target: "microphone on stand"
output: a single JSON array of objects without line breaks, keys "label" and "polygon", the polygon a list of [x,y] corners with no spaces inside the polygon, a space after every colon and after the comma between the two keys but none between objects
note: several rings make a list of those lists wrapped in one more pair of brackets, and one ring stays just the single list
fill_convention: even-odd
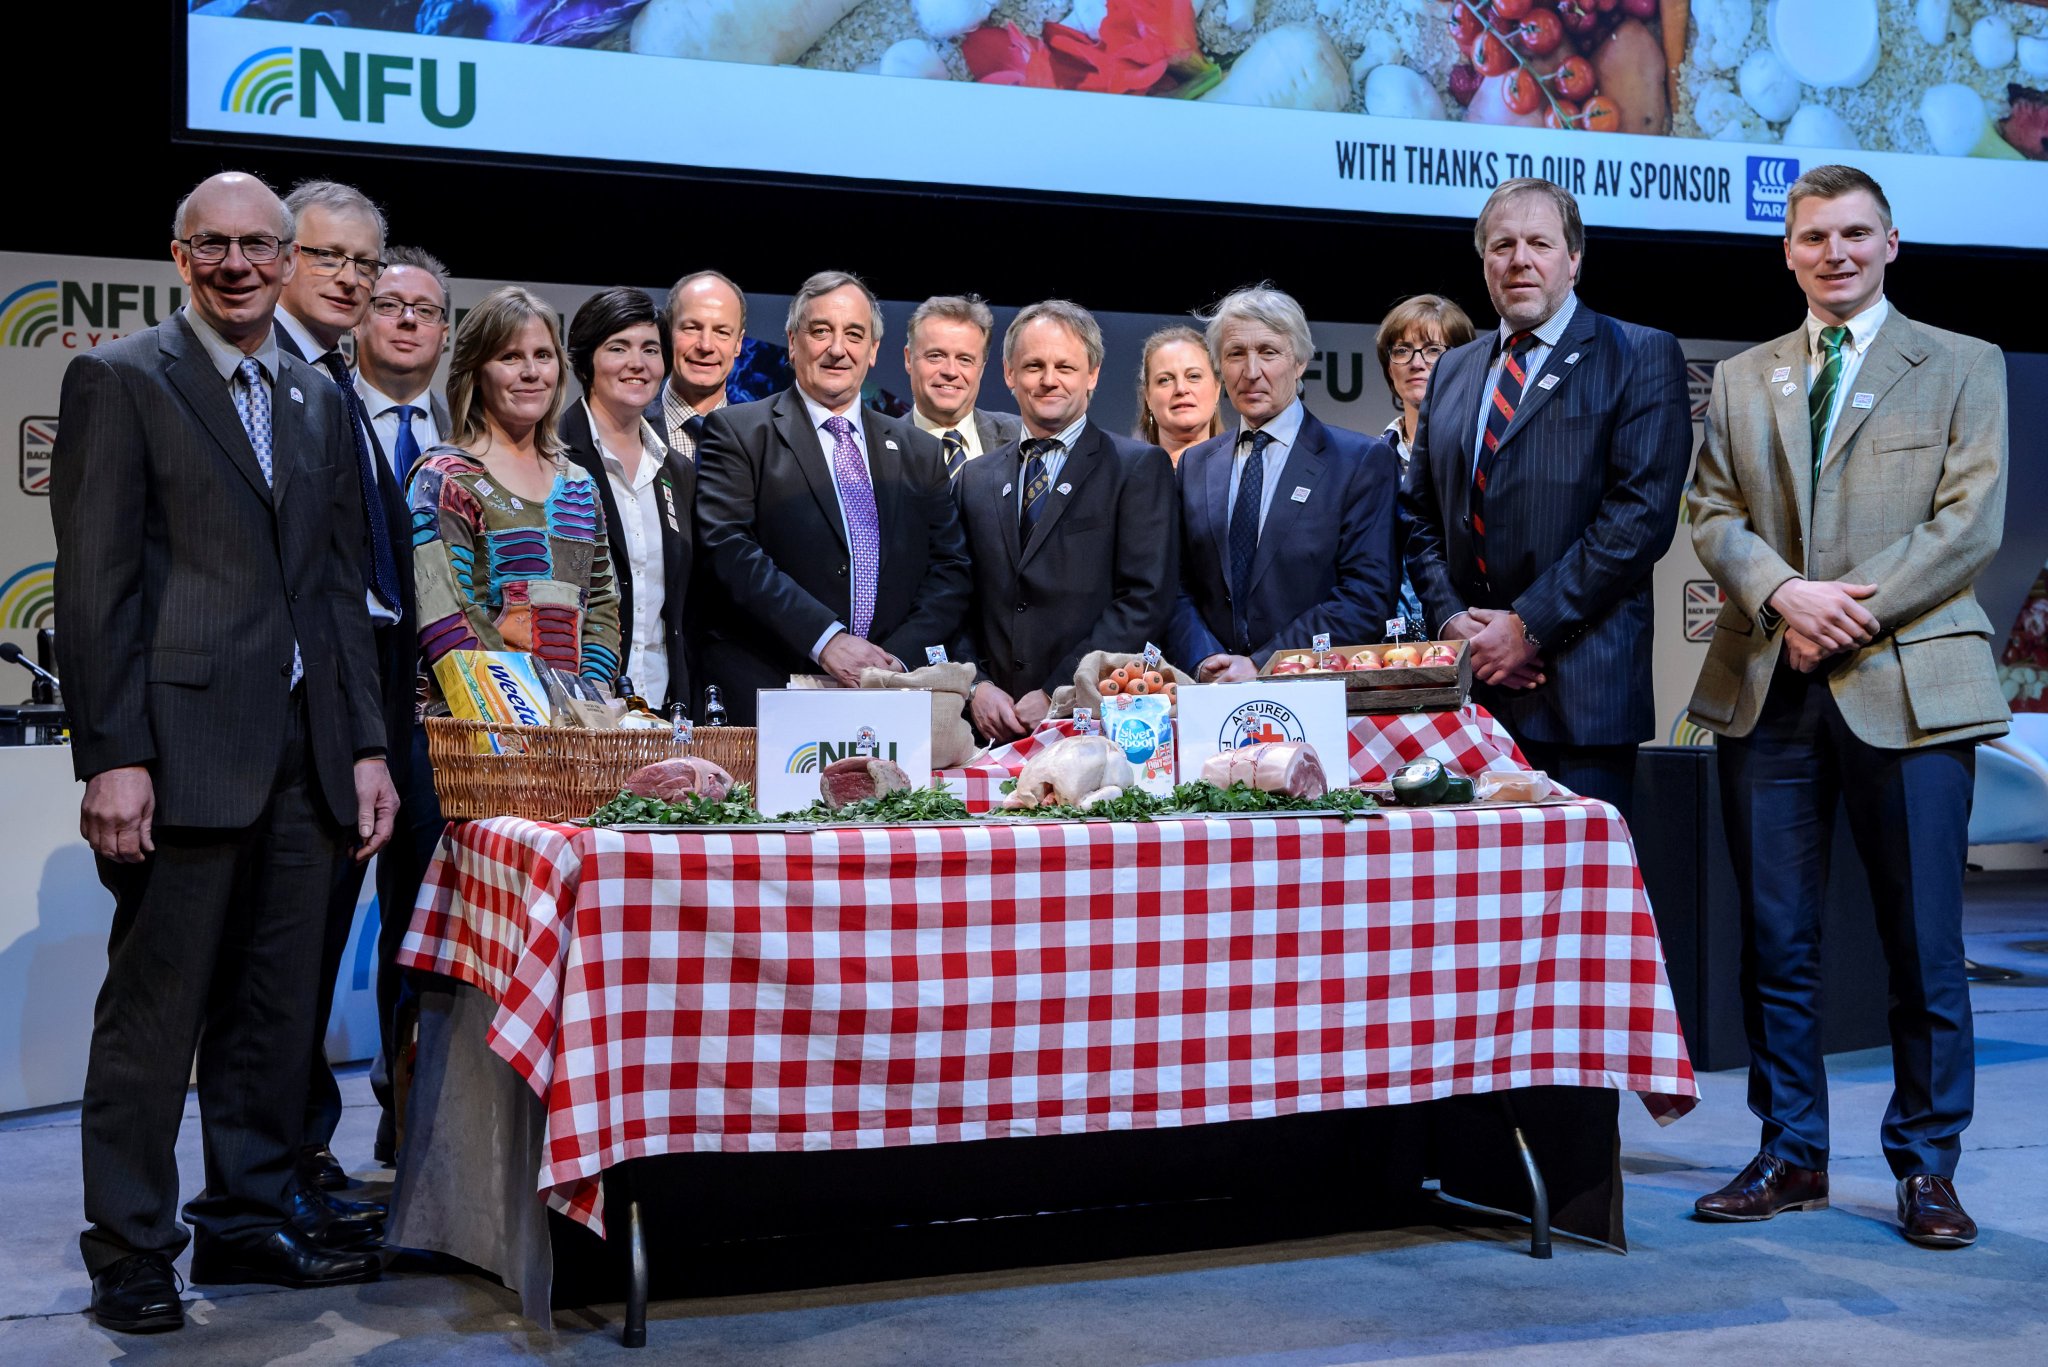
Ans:
[{"label": "microphone on stand", "polygon": [[61,685],[57,676],[27,657],[19,646],[12,642],[0,642],[0,659],[16,663],[31,673],[37,680],[53,689],[60,689]]}]

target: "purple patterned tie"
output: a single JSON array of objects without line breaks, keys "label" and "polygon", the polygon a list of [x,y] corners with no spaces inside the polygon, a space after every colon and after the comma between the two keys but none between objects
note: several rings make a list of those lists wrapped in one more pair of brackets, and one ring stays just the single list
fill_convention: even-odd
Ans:
[{"label": "purple patterned tie", "polygon": [[853,564],[853,583],[850,634],[865,640],[872,625],[879,554],[879,520],[872,487],[850,420],[835,414],[822,425],[834,438],[832,457],[835,478],[846,523]]}]

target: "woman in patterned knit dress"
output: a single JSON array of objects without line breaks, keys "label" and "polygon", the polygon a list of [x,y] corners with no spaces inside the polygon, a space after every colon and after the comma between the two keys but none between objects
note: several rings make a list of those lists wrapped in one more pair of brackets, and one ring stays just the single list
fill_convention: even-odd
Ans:
[{"label": "woman in patterned knit dress", "polygon": [[528,290],[510,286],[498,289],[464,317],[454,341],[448,392],[453,442],[427,451],[412,475],[410,494],[422,653],[428,667],[452,649],[529,651],[554,668],[612,685],[620,669],[619,608],[601,502],[589,475],[567,459],[555,430],[563,403],[561,345],[555,311]]}]

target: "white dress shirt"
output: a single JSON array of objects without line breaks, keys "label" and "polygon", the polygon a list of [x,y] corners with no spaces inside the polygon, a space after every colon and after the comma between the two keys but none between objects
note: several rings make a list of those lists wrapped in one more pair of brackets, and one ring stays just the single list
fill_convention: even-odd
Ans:
[{"label": "white dress shirt", "polygon": [[[1823,435],[1822,454],[1832,445],[1832,438],[1844,401],[1849,398],[1853,384],[1869,347],[1890,313],[1887,299],[1880,297],[1846,323],[1850,333],[1841,350],[1842,369],[1833,397]],[[1826,361],[1826,354],[1821,342],[1821,332],[1827,325],[1809,311],[1806,320],[1808,358],[1806,380],[1809,395]]]},{"label": "white dress shirt", "polygon": [[667,454],[652,426],[643,419],[640,424],[641,455],[633,475],[627,478],[623,461],[604,442],[586,400],[581,400],[615,503],[632,583],[632,610],[625,670],[640,696],[658,708],[667,696],[670,676],[665,623],[662,618],[666,592],[664,545],[662,536],[663,502],[656,484]]},{"label": "white dress shirt", "polygon": [[[851,534],[847,525],[843,495],[839,490],[833,453],[838,439],[823,426],[834,416],[845,417],[852,426],[851,437],[859,453],[873,490],[872,462],[867,451],[863,417],[858,396],[836,412],[817,402],[798,388],[797,392],[806,410],[811,427],[820,444],[828,472],[833,475],[833,487],[842,525],[842,534],[851,554]],[[822,650],[834,636],[849,629],[845,623],[835,621],[821,635],[811,649],[811,657],[822,664]]]},{"label": "white dress shirt", "polygon": [[415,410],[409,424],[421,455],[444,440],[433,414],[430,393],[425,391],[409,401],[395,400],[368,383],[358,371],[355,386],[386,464],[403,488],[410,472],[397,467],[397,442],[401,420],[398,409],[409,406]]},{"label": "white dress shirt", "polygon": [[963,442],[966,460],[972,461],[983,454],[975,421],[975,410],[970,409],[957,424],[942,425],[927,417],[922,410],[913,405],[913,421],[919,429],[940,438],[948,431],[956,431]]},{"label": "white dress shirt", "polygon": [[[1086,412],[1051,438],[1057,444],[1040,455],[1048,480],[1048,500],[1057,489],[1062,471],[1074,444],[1087,422]],[[1020,518],[1023,510],[1024,486],[1022,471],[1029,458],[1020,452],[1019,477],[1017,481],[1017,506]],[[1034,440],[1033,435],[1027,427],[1021,434],[1021,441]]]},{"label": "white dress shirt", "polygon": [[[1558,311],[1533,330],[1535,339],[1522,361],[1525,377],[1522,393],[1525,399],[1536,386],[1537,378],[1552,350],[1564,334],[1576,312],[1578,303],[1575,291],[1569,294]],[[1516,330],[1503,321],[1498,332],[1500,348],[1485,381],[1474,438],[1472,467],[1476,475],[1488,417],[1492,411],[1492,399],[1504,367],[1507,340]]]},{"label": "white dress shirt", "polygon": [[1279,486],[1287,459],[1297,441],[1305,414],[1302,399],[1296,398],[1289,406],[1262,428],[1241,426],[1233,454],[1225,523],[1226,529],[1234,517],[1243,470],[1251,452],[1251,434],[1263,430],[1272,438],[1263,455],[1263,476],[1258,517],[1258,528],[1261,535],[1275,492]]}]

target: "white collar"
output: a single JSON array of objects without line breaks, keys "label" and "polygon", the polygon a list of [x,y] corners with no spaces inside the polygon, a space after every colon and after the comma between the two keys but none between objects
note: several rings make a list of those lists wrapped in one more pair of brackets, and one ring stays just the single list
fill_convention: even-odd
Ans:
[{"label": "white collar", "polygon": [[797,387],[797,393],[808,413],[811,427],[815,430],[822,430],[826,422],[833,417],[844,417],[852,424],[855,440],[865,447],[865,435],[861,412],[861,402],[858,393],[843,410],[835,412],[817,401]]},{"label": "white collar", "polygon": [[[1881,294],[1873,303],[1847,321],[1849,335],[1848,344],[1858,355],[1864,353],[1890,314],[1888,300]],[[1821,354],[1820,333],[1826,325],[1809,310],[1805,328],[1809,353],[1816,356]]]},{"label": "white collar", "polygon": [[[1548,319],[1531,330],[1538,344],[1546,348],[1554,347],[1563,336],[1576,312],[1578,303],[1575,290],[1567,294],[1566,300]],[[1506,341],[1517,329],[1511,328],[1505,320],[1499,324],[1498,336],[1500,347],[1504,349]]]},{"label": "white collar", "polygon": [[430,391],[424,390],[412,400],[403,401],[390,397],[371,384],[357,371],[355,377],[355,384],[367,412],[373,418],[379,417],[400,407],[410,406],[431,419],[432,414]]},{"label": "white collar", "polygon": [[970,408],[957,423],[943,426],[928,417],[921,409],[913,405],[912,415],[915,425],[921,430],[936,436],[941,436],[947,431],[957,431],[964,437],[974,424],[976,414],[974,409]]},{"label": "white collar", "polygon": [[1281,448],[1291,451],[1296,442],[1305,418],[1305,406],[1298,396],[1279,414],[1261,428],[1242,424],[1238,436],[1239,445],[1247,434],[1257,431],[1265,431]]},{"label": "white collar", "polygon": [[305,360],[316,365],[330,352],[340,351],[339,346],[327,347],[321,346],[302,322],[286,308],[281,303],[275,312],[275,322],[292,340],[303,354]]}]

